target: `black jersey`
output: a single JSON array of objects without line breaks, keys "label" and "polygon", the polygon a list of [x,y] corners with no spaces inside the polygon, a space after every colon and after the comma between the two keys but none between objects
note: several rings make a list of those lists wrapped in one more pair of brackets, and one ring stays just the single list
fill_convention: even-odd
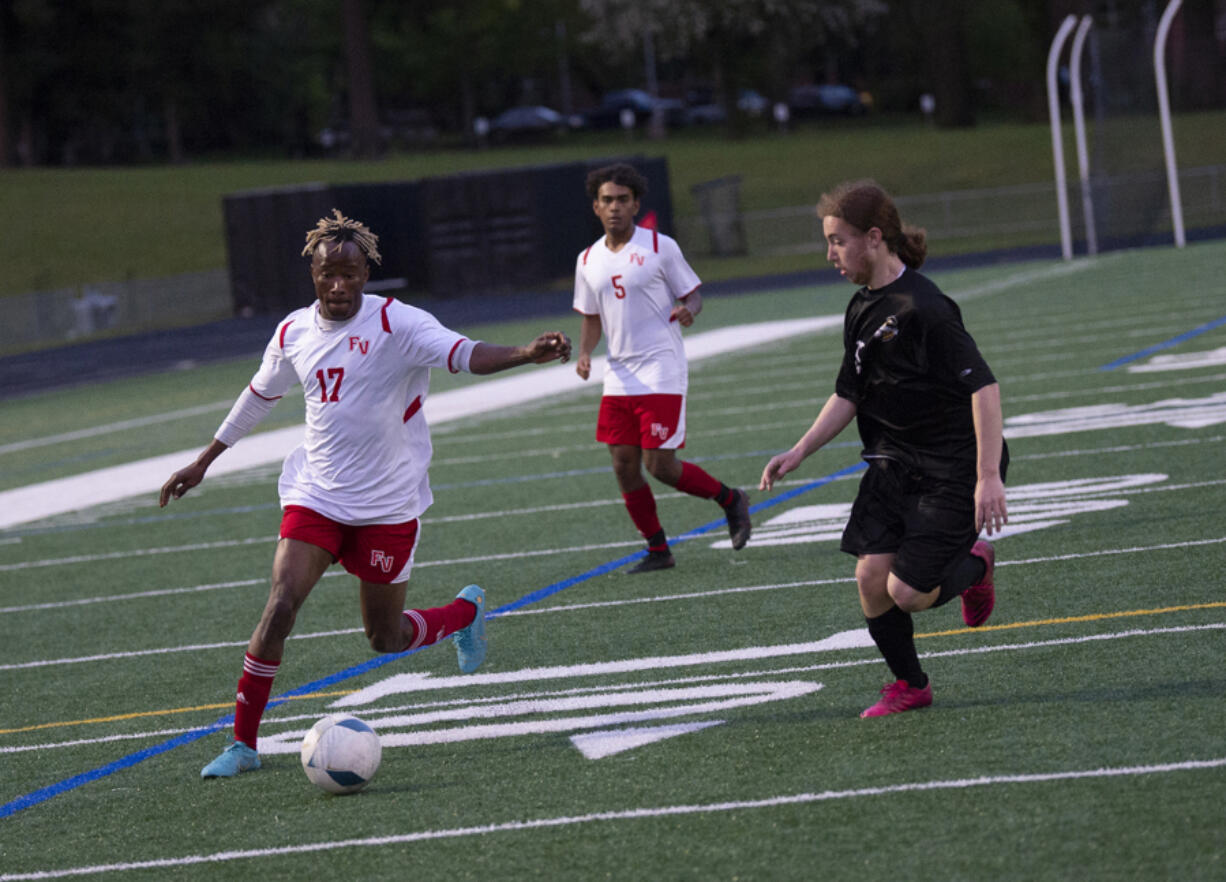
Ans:
[{"label": "black jersey", "polygon": [[895,281],[877,290],[861,288],[852,299],[845,314],[843,360],[836,382],[836,394],[855,403],[864,459],[895,459],[914,471],[935,477],[975,482],[977,450],[970,395],[996,380],[963,324],[959,307],[925,276],[909,268]]}]

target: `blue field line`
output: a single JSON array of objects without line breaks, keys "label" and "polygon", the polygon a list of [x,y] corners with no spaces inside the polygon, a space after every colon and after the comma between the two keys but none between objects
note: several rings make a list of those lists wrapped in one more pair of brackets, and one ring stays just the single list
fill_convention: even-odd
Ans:
[{"label": "blue field line", "polygon": [[[493,618],[520,609],[580,583],[605,574],[646,556],[646,550],[640,550],[621,558],[608,562],[583,573],[544,587],[490,612],[486,618]],[[802,494],[863,470],[867,464],[861,461],[853,465],[753,505],[749,509],[751,514],[768,509]],[[720,518],[694,528],[669,540],[674,544],[698,537],[727,524],[726,518]]]},{"label": "blue field line", "polygon": [[1170,348],[1206,332],[1226,324],[1226,315],[1163,342],[1153,345],[1134,353],[1120,358],[1100,367],[1100,371],[1109,371],[1142,358],[1159,351]]},{"label": "blue field line", "polygon": [[[232,723],[234,714],[228,714],[208,725],[187,732],[168,740],[122,757],[112,762],[16,798],[0,806],[0,818],[8,817],[62,794],[219,731]],[[285,692],[269,701],[268,708],[273,708],[295,697],[319,691],[419,652],[427,646],[400,653],[381,655]],[[488,613],[488,620],[531,604],[581,583],[614,570],[644,556],[646,552],[642,550],[600,565],[583,573],[541,588]],[[862,461],[855,464],[762,501],[749,507],[752,514],[763,511],[806,493],[863,470],[867,465]],[[701,536],[726,524],[726,519],[719,518],[683,533],[671,540],[675,544]]]},{"label": "blue field line", "polygon": [[0,818],[7,817],[83,785],[100,779],[178,747],[195,741],[224,727],[225,721],[190,731],[172,739],[120,758],[108,764],[22,796],[0,806]]}]

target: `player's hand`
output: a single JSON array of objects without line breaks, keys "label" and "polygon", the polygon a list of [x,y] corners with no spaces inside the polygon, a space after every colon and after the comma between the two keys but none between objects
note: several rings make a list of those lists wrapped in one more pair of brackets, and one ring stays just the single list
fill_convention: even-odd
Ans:
[{"label": "player's hand", "polygon": [[678,303],[672,308],[669,318],[669,322],[676,321],[683,327],[688,327],[692,325],[695,317],[688,307],[683,303]]},{"label": "player's hand", "polygon": [[1008,521],[1005,488],[999,476],[981,478],[977,483],[974,496],[975,506],[975,522],[976,530],[985,530],[989,536],[996,532],[1000,532]]},{"label": "player's hand", "polygon": [[201,483],[204,477],[205,469],[198,464],[194,463],[189,466],[174,473],[161,489],[159,496],[159,507],[165,507],[171,498],[180,499],[187,491]]},{"label": "player's hand", "polygon": [[576,372],[584,381],[589,380],[591,368],[591,357],[587,354],[580,355],[576,363]]},{"label": "player's hand", "polygon": [[556,360],[564,363],[569,360],[571,349],[571,340],[562,332],[547,332],[538,336],[529,346],[530,358],[533,363],[541,364]]},{"label": "player's hand", "polygon": [[790,450],[772,457],[764,469],[759,484],[759,490],[772,490],[774,482],[798,467],[803,458],[793,451]]}]

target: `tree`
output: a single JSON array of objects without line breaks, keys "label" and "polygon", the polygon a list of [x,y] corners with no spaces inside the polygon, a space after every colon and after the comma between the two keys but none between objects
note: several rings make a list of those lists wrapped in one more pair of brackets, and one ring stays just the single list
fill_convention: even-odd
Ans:
[{"label": "tree", "polygon": [[908,0],[912,17],[924,48],[925,65],[932,84],[932,92],[935,98],[935,120],[937,125],[947,127],[971,126],[976,122],[976,115],[967,50],[967,22],[968,4],[974,0]]},{"label": "tree", "polygon": [[8,167],[10,160],[10,151],[8,103],[8,97],[9,81],[7,67],[7,35],[11,28],[8,20],[10,16],[10,2],[0,2],[0,168]]},{"label": "tree", "polygon": [[372,158],[382,150],[373,75],[373,64],[369,25],[363,0],[342,0],[342,12],[345,54],[348,77],[349,115],[354,156],[361,158]]},{"label": "tree", "polygon": [[638,57],[644,33],[650,33],[660,60],[698,60],[714,83],[725,106],[731,108],[739,88],[768,79],[777,98],[797,79],[828,79],[839,74],[837,60],[842,49],[856,44],[866,23],[883,14],[888,8],[882,0],[721,0],[580,0],[580,6],[593,22],[584,37],[589,44],[622,60]]}]

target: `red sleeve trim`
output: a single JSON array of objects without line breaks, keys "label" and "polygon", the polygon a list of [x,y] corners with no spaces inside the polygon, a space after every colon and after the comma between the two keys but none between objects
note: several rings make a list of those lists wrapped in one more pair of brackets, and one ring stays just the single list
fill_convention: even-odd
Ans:
[{"label": "red sleeve trim", "polygon": [[381,312],[382,327],[385,332],[391,334],[391,328],[388,313],[388,309],[395,298],[390,296],[386,300]]},{"label": "red sleeve trim", "polygon": [[419,411],[422,405],[421,395],[419,395],[410,403],[403,416],[403,422],[406,423]]},{"label": "red sleeve trim", "polygon": [[460,372],[458,368],[453,367],[452,360],[458,348],[465,342],[466,338],[459,338],[450,350],[447,361],[447,366],[450,373],[458,373]]},{"label": "red sleeve trim", "polygon": [[256,390],[253,386],[249,384],[250,391],[257,397],[265,401],[278,401],[282,396],[265,396]]},{"label": "red sleeve trim", "polygon": [[283,350],[285,346],[285,338],[289,327],[294,323],[292,319],[285,323],[281,328],[279,336],[279,345]]},{"label": "red sleeve trim", "polygon": [[655,253],[659,253],[658,232],[653,226],[652,230],[653,246],[653,250]]},{"label": "red sleeve trim", "polygon": [[586,265],[588,256],[593,246],[590,246],[583,252],[582,263],[584,266]]}]

